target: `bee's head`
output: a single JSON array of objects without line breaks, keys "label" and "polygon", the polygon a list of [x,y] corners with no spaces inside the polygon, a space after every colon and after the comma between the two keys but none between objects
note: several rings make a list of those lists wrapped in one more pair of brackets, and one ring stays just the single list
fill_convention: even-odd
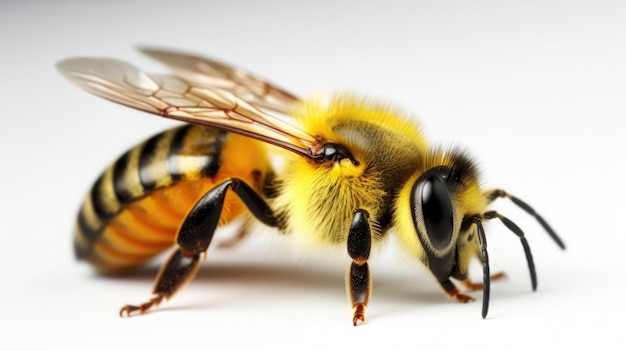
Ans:
[{"label": "bee's head", "polygon": [[[520,239],[527,259],[533,291],[537,285],[535,269],[529,246],[521,229],[510,220],[496,211],[487,211],[487,205],[497,198],[505,197],[531,215],[535,217],[553,239],[561,248],[565,247],[562,241],[542,217],[526,203],[502,190],[483,191],[479,186],[477,170],[472,161],[462,153],[455,151],[435,151],[430,153],[424,158],[423,167],[417,170],[400,191],[395,204],[395,214],[394,223],[404,246],[428,267],[448,295],[464,302],[469,298],[458,292],[449,279],[453,278],[463,281],[471,287],[477,286],[483,289],[483,319],[488,314],[490,274],[485,234],[482,225],[483,221],[497,218]],[[471,259],[477,257],[483,262],[483,283],[477,285],[468,281],[468,270]]]},{"label": "bee's head", "polygon": [[436,150],[424,157],[423,165],[404,186],[399,195],[396,205],[396,226],[405,247],[424,262],[439,281],[444,281],[456,274],[465,272],[469,261],[464,250],[459,251],[474,239],[471,235],[466,235],[467,228],[463,228],[464,219],[474,213],[482,213],[488,204],[478,185],[478,177],[476,168],[469,158],[459,151]]}]

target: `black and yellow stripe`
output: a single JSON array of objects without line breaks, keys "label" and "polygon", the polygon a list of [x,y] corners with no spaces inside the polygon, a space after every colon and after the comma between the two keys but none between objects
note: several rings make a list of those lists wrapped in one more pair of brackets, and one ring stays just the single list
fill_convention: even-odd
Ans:
[{"label": "black and yellow stripe", "polygon": [[214,129],[192,125],[185,125],[156,135],[122,155],[99,177],[88,194],[79,212],[75,233],[75,253],[78,258],[90,261],[102,270],[113,271],[137,265],[160,252],[173,244],[177,229],[187,212],[199,197],[214,185],[213,178],[220,169],[222,153],[228,134]]}]

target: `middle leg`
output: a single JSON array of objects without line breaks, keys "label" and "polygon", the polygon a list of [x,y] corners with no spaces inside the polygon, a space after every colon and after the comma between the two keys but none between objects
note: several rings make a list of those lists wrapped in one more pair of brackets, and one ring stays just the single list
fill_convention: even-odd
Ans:
[{"label": "middle leg", "polygon": [[347,273],[346,282],[346,286],[347,294],[353,309],[353,325],[356,326],[358,321],[365,322],[365,309],[368,305],[371,294],[371,281],[368,263],[371,247],[371,232],[368,220],[368,214],[366,210],[358,209],[354,211],[354,217],[350,229],[347,242],[347,248],[352,261]]}]

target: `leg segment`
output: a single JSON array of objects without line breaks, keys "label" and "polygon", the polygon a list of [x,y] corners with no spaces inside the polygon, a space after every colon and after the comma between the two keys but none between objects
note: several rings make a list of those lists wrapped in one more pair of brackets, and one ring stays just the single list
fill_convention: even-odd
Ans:
[{"label": "leg segment", "polygon": [[365,307],[367,307],[371,293],[371,282],[369,269],[367,261],[361,265],[359,265],[353,261],[350,266],[347,278],[347,284],[348,295],[353,308],[353,325],[356,326],[359,321],[364,322],[365,318]]},{"label": "leg segment", "polygon": [[[484,290],[484,283],[481,283],[473,282],[469,279],[467,279],[462,281],[462,283],[465,287],[467,289],[471,291],[479,291]],[[492,274],[490,277],[490,281],[496,281],[506,279],[507,277],[506,273],[502,272],[497,272],[499,273]]]},{"label": "leg segment", "polygon": [[253,215],[262,222],[270,226],[276,226],[277,222],[273,212],[266,203],[255,190],[239,179],[233,178],[218,185],[205,194],[194,206],[180,227],[177,238],[177,248],[162,267],[157,277],[153,292],[155,296],[147,302],[137,306],[133,305],[126,305],[119,311],[122,317],[124,313],[129,316],[136,311],[141,314],[153,307],[157,306],[164,298],[168,299],[186,283],[194,277],[198,269],[200,254],[207,250],[211,242],[214,233],[218,225],[226,194],[229,188],[236,193]]},{"label": "leg segment", "polygon": [[235,192],[254,216],[268,226],[276,226],[277,222],[272,210],[256,191],[244,182],[235,177],[220,184],[205,194],[195,205],[183,223],[178,233],[177,242],[180,247],[185,250],[192,253],[200,253],[206,251],[217,227],[228,188]]},{"label": "leg segment", "polygon": [[187,255],[178,247],[172,254],[167,261],[162,267],[156,279],[156,283],[153,292],[154,297],[147,302],[137,306],[133,305],[125,305],[120,311],[121,318],[125,313],[128,317],[134,312],[142,314],[151,308],[159,305],[163,298],[168,299],[181,287],[195,276],[199,266],[199,254],[193,255]]},{"label": "leg segment", "polygon": [[537,280],[535,267],[533,257],[528,243],[523,232],[516,224],[506,217],[494,211],[484,213],[483,215],[485,219],[499,218],[506,227],[510,230],[517,236],[518,236],[523,247],[525,254],[530,274],[532,287],[533,291],[535,291],[537,287]]},{"label": "leg segment", "polygon": [[464,294],[459,291],[451,280],[448,279],[444,281],[439,281],[440,286],[441,286],[444,291],[450,298],[454,298],[458,301],[462,303],[465,303],[476,300],[472,297]]},{"label": "leg segment", "polygon": [[371,233],[369,224],[367,211],[359,209],[354,212],[354,218],[350,228],[347,244],[348,244],[348,252],[353,261],[349,268],[346,279],[346,288],[348,297],[353,308],[353,325],[356,326],[359,321],[364,322],[365,318],[365,309],[368,305],[371,294],[371,281],[368,263],[369,256],[371,248]]},{"label": "leg segment", "polygon": [[[483,272],[483,279],[482,283],[474,283],[469,280],[466,275],[461,275],[457,278],[463,279],[461,282],[465,287],[472,291],[483,290],[483,297],[482,314],[483,320],[487,316],[489,307],[490,295],[490,284],[492,279],[501,279],[505,277],[504,273],[498,273],[491,277],[490,272],[489,257],[488,255],[486,237],[482,224],[483,220],[492,218],[485,214],[481,215],[476,214],[466,219],[469,230],[471,225],[475,226],[475,228],[470,228],[477,234],[479,245],[479,259],[482,264]],[[469,301],[466,297],[459,293],[458,291],[450,281],[439,282],[450,297],[455,297],[461,302],[465,302]]]},{"label": "leg segment", "polygon": [[484,320],[488,313],[489,306],[490,292],[490,272],[489,259],[488,255],[486,238],[480,217],[475,217],[474,223],[476,224],[479,243],[480,245],[481,259],[483,267],[483,302],[481,315]]},{"label": "leg segment", "polygon": [[488,199],[492,201],[500,197],[505,197],[509,199],[516,205],[535,218],[548,233],[551,237],[561,249],[565,249],[564,243],[543,217],[538,214],[533,208],[526,203],[520,199],[512,195],[501,189],[493,190],[487,194]]}]

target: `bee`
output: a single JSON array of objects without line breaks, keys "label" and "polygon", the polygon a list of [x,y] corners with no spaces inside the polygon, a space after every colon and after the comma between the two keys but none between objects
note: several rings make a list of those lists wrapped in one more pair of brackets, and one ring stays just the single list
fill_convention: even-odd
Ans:
[{"label": "bee", "polygon": [[[243,216],[241,238],[258,222],[288,234],[346,248],[350,261],[346,276],[346,291],[352,310],[352,324],[364,322],[373,284],[368,263],[371,249],[381,244],[386,236],[395,236],[409,255],[425,264],[448,297],[464,303],[475,299],[457,288],[458,283],[470,291],[483,290],[482,318],[488,314],[491,279],[502,278],[503,274],[491,275],[484,222],[497,218],[522,242],[534,291],[537,287],[535,267],[525,233],[511,220],[489,207],[496,198],[507,198],[537,220],[561,249],[565,244],[543,218],[525,202],[503,190],[482,188],[475,162],[465,152],[452,148],[430,147],[415,120],[386,104],[347,94],[336,94],[326,101],[314,98],[302,99],[246,71],[210,59],[158,49],[140,49],[145,54],[169,66],[172,74],[150,75],[125,62],[106,58],[71,58],[56,64],[61,73],[84,90],[114,102],[167,118],[187,123],[154,136],[120,156],[96,181],[80,208],[75,228],[74,245],[76,256],[104,272],[120,272],[142,264],[173,245],[174,250],[158,272],[151,298],[140,304],[122,306],[119,316],[141,314],[159,305],[193,278],[217,228]],[[467,275],[471,260],[482,262],[483,282],[472,282]],[[285,162],[279,171],[270,156],[279,155]]]}]

